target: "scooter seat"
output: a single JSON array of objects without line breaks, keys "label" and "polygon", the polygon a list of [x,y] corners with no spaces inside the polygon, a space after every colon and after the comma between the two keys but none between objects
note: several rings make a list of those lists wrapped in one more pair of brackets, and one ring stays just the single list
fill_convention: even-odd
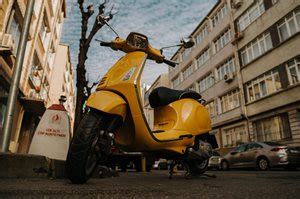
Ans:
[{"label": "scooter seat", "polygon": [[198,93],[194,91],[188,90],[176,90],[164,87],[158,87],[151,92],[149,96],[149,102],[151,107],[154,108],[167,105],[172,102],[185,98],[189,98],[197,100],[201,99],[201,95]]}]

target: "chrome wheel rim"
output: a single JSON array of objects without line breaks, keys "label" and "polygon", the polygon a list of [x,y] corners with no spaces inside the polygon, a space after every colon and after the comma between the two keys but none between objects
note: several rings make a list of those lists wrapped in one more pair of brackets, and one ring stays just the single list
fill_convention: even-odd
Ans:
[{"label": "chrome wheel rim", "polygon": [[261,170],[266,170],[268,166],[268,162],[264,159],[261,159],[259,162],[259,166]]}]

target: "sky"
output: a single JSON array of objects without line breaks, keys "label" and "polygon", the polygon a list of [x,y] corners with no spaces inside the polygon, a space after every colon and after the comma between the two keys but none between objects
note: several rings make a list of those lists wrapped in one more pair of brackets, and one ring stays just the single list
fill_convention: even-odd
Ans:
[{"label": "sky", "polygon": [[[106,7],[108,12],[113,4],[117,13],[109,23],[118,33],[122,38],[126,38],[130,32],[138,32],[147,36],[151,45],[156,48],[176,44],[184,37],[188,37],[213,6],[217,0],[110,0]],[[100,79],[107,71],[124,53],[114,51],[109,48],[101,47],[98,42],[93,41],[90,47],[86,64],[88,81],[94,82]],[[78,7],[77,0],[67,0],[67,17],[64,24],[62,38],[61,42],[69,45],[71,50],[71,59],[74,70],[77,64],[77,57],[78,53],[81,28],[81,15]],[[148,59],[142,77],[142,82],[151,85],[159,75],[168,71],[168,66],[164,64],[158,64]],[[103,27],[95,36],[94,39],[99,39],[105,41],[112,41],[115,37],[114,33],[107,27]],[[94,15],[97,15],[97,6],[104,1],[86,0],[85,5],[93,4],[96,11]],[[164,51],[164,55],[169,59],[176,52],[177,48],[173,48]],[[90,29],[95,18],[90,18]]]}]

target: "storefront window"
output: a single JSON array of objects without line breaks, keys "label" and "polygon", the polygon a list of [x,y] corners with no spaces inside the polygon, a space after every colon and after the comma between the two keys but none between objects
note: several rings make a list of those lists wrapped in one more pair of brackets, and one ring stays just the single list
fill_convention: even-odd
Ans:
[{"label": "storefront window", "polygon": [[244,124],[240,126],[227,129],[224,130],[222,135],[223,139],[223,147],[233,147],[241,144],[244,143],[248,142],[248,138]]},{"label": "storefront window", "polygon": [[288,115],[287,114],[283,114],[281,115],[264,119],[257,121],[253,123],[256,131],[256,137],[257,141],[275,141],[283,139],[290,138],[291,137],[291,133],[289,125]]}]

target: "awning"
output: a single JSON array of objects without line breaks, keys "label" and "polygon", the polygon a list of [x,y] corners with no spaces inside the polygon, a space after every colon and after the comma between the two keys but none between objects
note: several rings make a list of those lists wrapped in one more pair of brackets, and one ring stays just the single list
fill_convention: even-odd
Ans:
[{"label": "awning", "polygon": [[20,100],[23,106],[25,111],[32,113],[36,115],[41,116],[43,115],[46,109],[45,105],[43,100],[39,99],[37,99],[26,97],[21,97]]}]

